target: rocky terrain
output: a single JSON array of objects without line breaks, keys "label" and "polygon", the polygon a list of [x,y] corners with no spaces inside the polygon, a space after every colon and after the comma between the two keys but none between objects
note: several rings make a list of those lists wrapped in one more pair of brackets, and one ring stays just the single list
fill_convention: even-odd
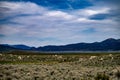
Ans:
[{"label": "rocky terrain", "polygon": [[96,54],[98,53],[90,54],[66,54],[68,55],[60,54],[45,54],[47,55],[39,54],[11,54],[13,53],[6,54],[2,54],[4,53],[0,54],[0,80],[120,80],[120,54],[118,53],[108,53]]}]

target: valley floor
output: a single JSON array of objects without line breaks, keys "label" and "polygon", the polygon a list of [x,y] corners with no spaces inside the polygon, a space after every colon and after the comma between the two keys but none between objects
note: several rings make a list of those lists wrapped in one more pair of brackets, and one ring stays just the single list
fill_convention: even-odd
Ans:
[{"label": "valley floor", "polygon": [[47,55],[24,55],[6,54],[0,54],[0,80],[120,80],[120,54],[107,54],[99,55],[94,54],[90,55],[91,54],[85,55]]}]

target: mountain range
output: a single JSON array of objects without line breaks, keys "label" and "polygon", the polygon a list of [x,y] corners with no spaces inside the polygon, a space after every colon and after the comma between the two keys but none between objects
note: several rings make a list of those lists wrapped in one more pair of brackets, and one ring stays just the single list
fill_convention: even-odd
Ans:
[{"label": "mountain range", "polygon": [[19,50],[23,50],[38,51],[120,51],[120,39],[108,38],[110,39],[107,39],[103,41],[99,42],[87,43],[81,43],[71,44],[59,46],[53,45],[46,46],[40,47],[35,48],[37,47],[31,47],[24,45],[20,44],[16,45],[2,44],[0,44],[0,51],[4,51]]}]

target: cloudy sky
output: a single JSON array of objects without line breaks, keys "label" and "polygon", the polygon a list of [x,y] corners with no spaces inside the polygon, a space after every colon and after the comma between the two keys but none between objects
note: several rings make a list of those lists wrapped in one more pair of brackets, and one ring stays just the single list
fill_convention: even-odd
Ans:
[{"label": "cloudy sky", "polygon": [[0,43],[3,44],[23,44],[31,46],[35,46],[56,45],[61,45],[74,43],[85,42],[91,43],[92,42],[101,41],[108,38],[116,38],[116,39],[120,38],[120,28],[119,24],[120,20],[120,10],[119,6],[120,4],[120,0],[0,0]]}]

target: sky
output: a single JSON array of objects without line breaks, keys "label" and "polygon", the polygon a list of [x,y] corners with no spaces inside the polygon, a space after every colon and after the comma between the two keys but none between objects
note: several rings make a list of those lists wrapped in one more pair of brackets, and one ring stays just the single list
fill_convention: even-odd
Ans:
[{"label": "sky", "polygon": [[120,6],[120,0],[0,0],[0,44],[24,44],[30,46],[34,46],[39,47],[37,46],[54,45],[63,45],[83,42],[90,43],[98,41],[98,42],[104,40],[108,38],[111,38],[120,39],[120,13],[120,9],[119,4]]}]

